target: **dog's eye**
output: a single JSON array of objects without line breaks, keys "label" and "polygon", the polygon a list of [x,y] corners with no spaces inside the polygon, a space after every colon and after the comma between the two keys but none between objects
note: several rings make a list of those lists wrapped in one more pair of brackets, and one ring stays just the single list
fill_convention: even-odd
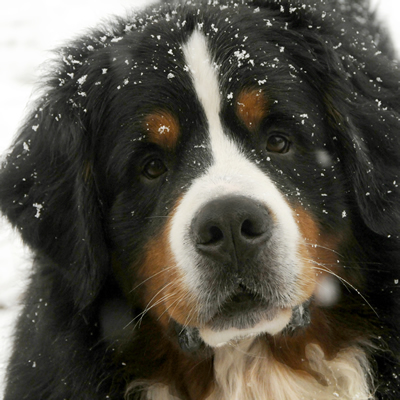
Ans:
[{"label": "dog's eye", "polygon": [[161,159],[153,159],[149,161],[144,165],[144,167],[142,173],[146,178],[152,180],[157,178],[164,174],[167,170],[167,168],[164,163]]},{"label": "dog's eye", "polygon": [[288,152],[290,148],[291,144],[291,143],[285,136],[278,134],[274,134],[269,136],[267,140],[266,147],[267,151],[277,153],[283,154]]}]

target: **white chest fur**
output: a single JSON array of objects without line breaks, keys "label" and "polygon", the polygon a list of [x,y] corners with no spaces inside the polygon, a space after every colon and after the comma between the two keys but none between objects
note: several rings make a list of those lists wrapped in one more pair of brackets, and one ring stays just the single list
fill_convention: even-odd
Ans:
[{"label": "white chest fur", "polygon": [[329,400],[339,399],[354,400],[364,400],[373,399],[370,388],[370,381],[368,361],[364,352],[355,348],[350,348],[339,353],[335,359],[327,361],[320,347],[314,344],[307,345],[306,356],[313,370],[324,376],[329,385],[323,386],[310,376],[295,371],[289,367],[276,361],[261,341],[254,339],[232,346],[225,346],[216,350],[214,365],[215,370],[216,388],[207,400]]},{"label": "white chest fur", "polygon": [[[215,386],[213,391],[206,400],[334,400],[338,399],[347,400],[370,400],[374,399],[371,387],[371,379],[367,357],[362,350],[355,348],[349,348],[339,353],[335,359],[327,360],[319,346],[314,344],[307,345],[306,356],[311,368],[326,379],[327,385],[321,385],[312,377],[303,372],[295,371],[289,367],[276,361],[263,342],[256,339],[248,339],[235,344],[228,345],[215,349],[214,367],[215,379]],[[171,388],[161,384],[149,385],[143,393],[142,400],[180,400]]]}]

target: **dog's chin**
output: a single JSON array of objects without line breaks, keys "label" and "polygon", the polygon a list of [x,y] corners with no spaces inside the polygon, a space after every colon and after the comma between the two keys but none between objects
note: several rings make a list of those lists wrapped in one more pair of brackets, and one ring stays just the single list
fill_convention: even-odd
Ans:
[{"label": "dog's chin", "polygon": [[206,344],[212,347],[219,347],[231,342],[262,334],[276,335],[290,325],[295,318],[292,318],[298,314],[298,307],[293,308],[289,306],[285,308],[274,305],[272,301],[266,299],[256,294],[242,285],[230,296],[226,300],[212,318],[203,326],[199,330],[199,336]]},{"label": "dog's chin", "polygon": [[199,329],[199,333],[202,340],[208,345],[212,347],[219,347],[232,342],[263,334],[276,335],[287,327],[292,319],[293,310],[289,308],[284,309],[274,309],[263,312],[248,312],[231,318],[224,316],[215,319],[204,327]]}]

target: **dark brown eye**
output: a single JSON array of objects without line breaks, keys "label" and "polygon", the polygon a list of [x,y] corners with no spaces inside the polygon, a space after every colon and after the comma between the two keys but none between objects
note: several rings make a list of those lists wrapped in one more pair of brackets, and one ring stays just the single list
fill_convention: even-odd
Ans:
[{"label": "dark brown eye", "polygon": [[144,166],[142,174],[148,179],[152,180],[157,178],[164,174],[167,170],[167,168],[161,159],[153,159],[149,161],[144,165]]},{"label": "dark brown eye", "polygon": [[290,141],[285,137],[281,135],[270,135],[267,141],[266,147],[267,151],[277,153],[283,154],[288,152],[290,148]]}]

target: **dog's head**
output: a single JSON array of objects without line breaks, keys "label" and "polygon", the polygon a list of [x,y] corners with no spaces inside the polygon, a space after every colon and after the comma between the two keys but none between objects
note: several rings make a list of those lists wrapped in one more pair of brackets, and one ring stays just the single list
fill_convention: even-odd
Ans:
[{"label": "dog's head", "polygon": [[[6,159],[0,178],[1,208],[39,257],[45,257],[63,276],[79,309],[93,302],[109,276],[115,276],[131,305],[143,309],[162,325],[176,324],[197,329],[205,342],[215,347],[234,338],[266,332],[273,335],[293,325],[304,323],[304,313],[309,303],[325,306],[339,302],[340,288],[332,276],[343,277],[357,287],[362,281],[358,272],[345,273],[346,247],[362,248],[362,237],[397,235],[399,226],[398,153],[398,101],[385,90],[399,82],[385,56],[373,58],[378,49],[366,43],[362,50],[352,46],[357,29],[339,20],[330,25],[312,18],[306,9],[266,3],[262,6],[210,6],[206,11],[189,5],[172,11],[165,8],[129,21],[119,21],[111,31],[96,32],[65,48],[43,96]],[[334,36],[346,26],[346,37]]]}]

